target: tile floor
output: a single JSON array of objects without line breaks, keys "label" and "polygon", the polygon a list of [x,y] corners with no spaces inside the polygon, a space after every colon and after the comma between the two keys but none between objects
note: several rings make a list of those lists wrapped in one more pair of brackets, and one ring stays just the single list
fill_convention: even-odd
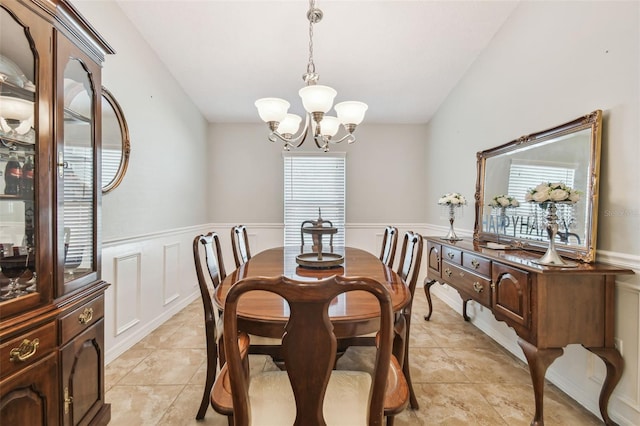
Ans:
[{"label": "tile floor", "polygon": [[[533,415],[534,402],[528,367],[471,324],[462,320],[461,316],[440,300],[434,298],[435,311],[430,322],[424,321],[423,315],[427,310],[426,299],[421,289],[417,289],[414,303],[410,347],[412,377],[420,406],[419,410],[408,409],[396,418],[395,425],[529,425]],[[199,298],[106,367],[106,402],[111,403],[112,415],[110,426],[153,425],[227,425],[226,419],[210,408],[203,421],[196,421],[195,417],[203,392],[206,362],[202,306]],[[545,388],[545,425],[602,425],[600,420],[548,382]],[[269,364],[264,357],[255,356],[251,360],[252,368],[260,369]]]}]

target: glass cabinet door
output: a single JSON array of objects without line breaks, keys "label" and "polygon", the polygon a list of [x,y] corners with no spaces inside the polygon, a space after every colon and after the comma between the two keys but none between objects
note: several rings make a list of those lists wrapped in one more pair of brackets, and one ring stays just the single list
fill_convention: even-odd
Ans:
[{"label": "glass cabinet door", "polygon": [[4,7],[0,7],[0,271],[0,303],[22,298],[38,291],[36,263],[38,244],[38,237],[36,231],[36,179],[38,175],[36,158],[37,146],[35,123],[36,103],[36,55],[32,48],[34,44],[29,31],[14,14]]},{"label": "glass cabinet door", "polygon": [[96,253],[96,236],[97,166],[95,137],[96,133],[96,100],[100,100],[98,87],[91,77],[96,74],[89,69],[90,61],[83,58],[71,43],[60,37],[58,41],[59,74],[63,80],[58,82],[58,89],[62,91],[62,97],[58,96],[59,105],[58,129],[62,129],[62,134],[58,134],[57,141],[58,170],[57,211],[58,224],[57,228],[58,252],[58,281],[65,284],[58,288],[59,295],[65,293],[96,279],[97,266]]}]

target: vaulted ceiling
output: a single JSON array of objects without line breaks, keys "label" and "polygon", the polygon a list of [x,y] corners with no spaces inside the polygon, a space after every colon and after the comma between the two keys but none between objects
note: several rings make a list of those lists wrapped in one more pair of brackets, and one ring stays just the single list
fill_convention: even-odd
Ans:
[{"label": "vaulted ceiling", "polygon": [[[517,1],[466,1],[447,0],[425,1],[361,1],[317,0],[315,6],[323,11],[325,17],[314,26],[314,61],[322,83],[338,90],[336,101],[359,100],[369,105],[365,121],[379,123],[426,123],[508,18],[517,5]],[[303,0],[273,1],[174,0],[170,1],[115,0],[209,122],[260,122],[253,102],[260,97],[282,97],[292,104],[290,112],[302,113],[301,102],[297,92],[304,84],[301,77],[307,66],[309,42],[308,2]]]}]

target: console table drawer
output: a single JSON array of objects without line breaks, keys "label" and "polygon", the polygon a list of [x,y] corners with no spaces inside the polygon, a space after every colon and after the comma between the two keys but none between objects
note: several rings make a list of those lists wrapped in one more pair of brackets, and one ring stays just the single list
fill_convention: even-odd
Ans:
[{"label": "console table drawer", "polygon": [[452,286],[483,305],[489,307],[491,299],[491,281],[481,276],[449,263],[450,262],[443,262],[443,278]]},{"label": "console table drawer", "polygon": [[475,255],[471,253],[467,252],[462,252],[462,265],[466,268],[490,280],[491,274],[491,261]]},{"label": "console table drawer", "polygon": [[461,264],[462,255],[460,250],[454,249],[450,247],[444,246],[446,247],[442,247],[442,252],[443,254],[442,259],[445,260],[450,263],[455,264]]}]

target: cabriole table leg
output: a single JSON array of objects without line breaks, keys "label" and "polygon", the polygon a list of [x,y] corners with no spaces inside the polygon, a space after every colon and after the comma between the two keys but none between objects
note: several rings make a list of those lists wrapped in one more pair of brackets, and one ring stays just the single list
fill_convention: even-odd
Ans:
[{"label": "cabriole table leg", "polygon": [[521,347],[528,362],[534,390],[535,406],[535,414],[530,426],[544,426],[543,411],[544,383],[546,370],[553,362],[557,358],[563,354],[563,348],[558,348],[540,349],[520,338],[518,340],[519,347]]}]

